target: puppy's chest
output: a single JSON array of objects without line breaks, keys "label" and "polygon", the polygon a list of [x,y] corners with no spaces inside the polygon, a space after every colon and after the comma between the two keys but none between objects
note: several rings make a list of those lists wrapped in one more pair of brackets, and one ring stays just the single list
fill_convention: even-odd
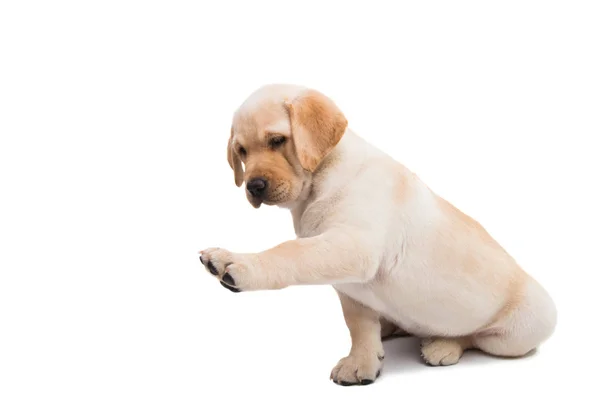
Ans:
[{"label": "puppy's chest", "polygon": [[322,196],[318,199],[313,200],[303,211],[301,214],[294,218],[294,227],[298,237],[308,237],[317,235],[324,232],[329,224],[336,221],[340,217],[347,213],[342,200],[343,198],[342,194],[337,191],[326,196]]}]

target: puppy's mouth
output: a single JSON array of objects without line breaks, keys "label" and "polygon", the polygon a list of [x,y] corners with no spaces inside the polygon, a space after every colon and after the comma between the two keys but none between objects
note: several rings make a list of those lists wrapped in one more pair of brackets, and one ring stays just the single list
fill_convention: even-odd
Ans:
[{"label": "puppy's mouth", "polygon": [[261,204],[262,206],[263,201],[261,198],[253,196],[249,194],[248,197],[248,199],[251,205],[256,209],[260,208]]},{"label": "puppy's mouth", "polygon": [[269,206],[276,205],[287,202],[287,196],[263,197],[259,197],[248,195],[248,200],[253,207],[257,209],[263,204],[265,204]]},{"label": "puppy's mouth", "polygon": [[246,193],[248,200],[252,206],[256,209],[260,208],[263,203],[267,205],[276,205],[290,201],[289,200],[290,195],[289,188],[289,183],[282,182],[277,184],[271,189],[269,191],[258,196],[253,195],[247,191]]}]

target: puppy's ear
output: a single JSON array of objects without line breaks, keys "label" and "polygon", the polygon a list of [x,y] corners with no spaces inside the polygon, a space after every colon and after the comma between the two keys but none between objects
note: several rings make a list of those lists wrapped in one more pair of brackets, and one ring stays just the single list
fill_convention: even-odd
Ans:
[{"label": "puppy's ear", "polygon": [[228,142],[227,151],[227,156],[228,162],[234,173],[234,177],[235,183],[239,188],[243,182],[243,170],[240,158],[234,150],[233,145],[233,126],[231,129],[231,134]]},{"label": "puppy's ear", "polygon": [[299,160],[303,168],[313,173],[320,163],[341,139],[348,124],[345,117],[332,100],[317,91],[308,89],[294,99],[285,103],[290,116],[292,136]]}]

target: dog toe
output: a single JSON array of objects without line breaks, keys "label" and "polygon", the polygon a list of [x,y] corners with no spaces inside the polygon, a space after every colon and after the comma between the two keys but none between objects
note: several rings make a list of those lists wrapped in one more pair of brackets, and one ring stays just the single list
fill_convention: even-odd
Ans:
[{"label": "dog toe", "polygon": [[227,274],[226,272],[222,278],[222,281],[227,284],[231,286],[235,286],[235,282],[231,275],[227,272]]},{"label": "dog toe", "polygon": [[241,290],[232,286],[231,286],[227,284],[222,281],[220,281],[220,284],[227,289],[235,293],[239,293]]},{"label": "dog toe", "polygon": [[218,271],[217,270],[214,266],[211,261],[208,261],[206,265],[206,266],[211,274],[214,275],[218,275]]}]

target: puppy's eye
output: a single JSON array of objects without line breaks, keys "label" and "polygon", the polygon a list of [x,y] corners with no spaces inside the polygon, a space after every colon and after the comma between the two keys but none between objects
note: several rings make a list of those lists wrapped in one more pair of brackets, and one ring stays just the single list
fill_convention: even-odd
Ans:
[{"label": "puppy's eye", "polygon": [[286,142],[287,138],[283,136],[276,136],[278,137],[274,137],[269,140],[269,145],[274,148],[276,148],[282,145]]},{"label": "puppy's eye", "polygon": [[245,148],[241,146],[238,147],[238,152],[240,156],[246,156],[247,152]]}]

